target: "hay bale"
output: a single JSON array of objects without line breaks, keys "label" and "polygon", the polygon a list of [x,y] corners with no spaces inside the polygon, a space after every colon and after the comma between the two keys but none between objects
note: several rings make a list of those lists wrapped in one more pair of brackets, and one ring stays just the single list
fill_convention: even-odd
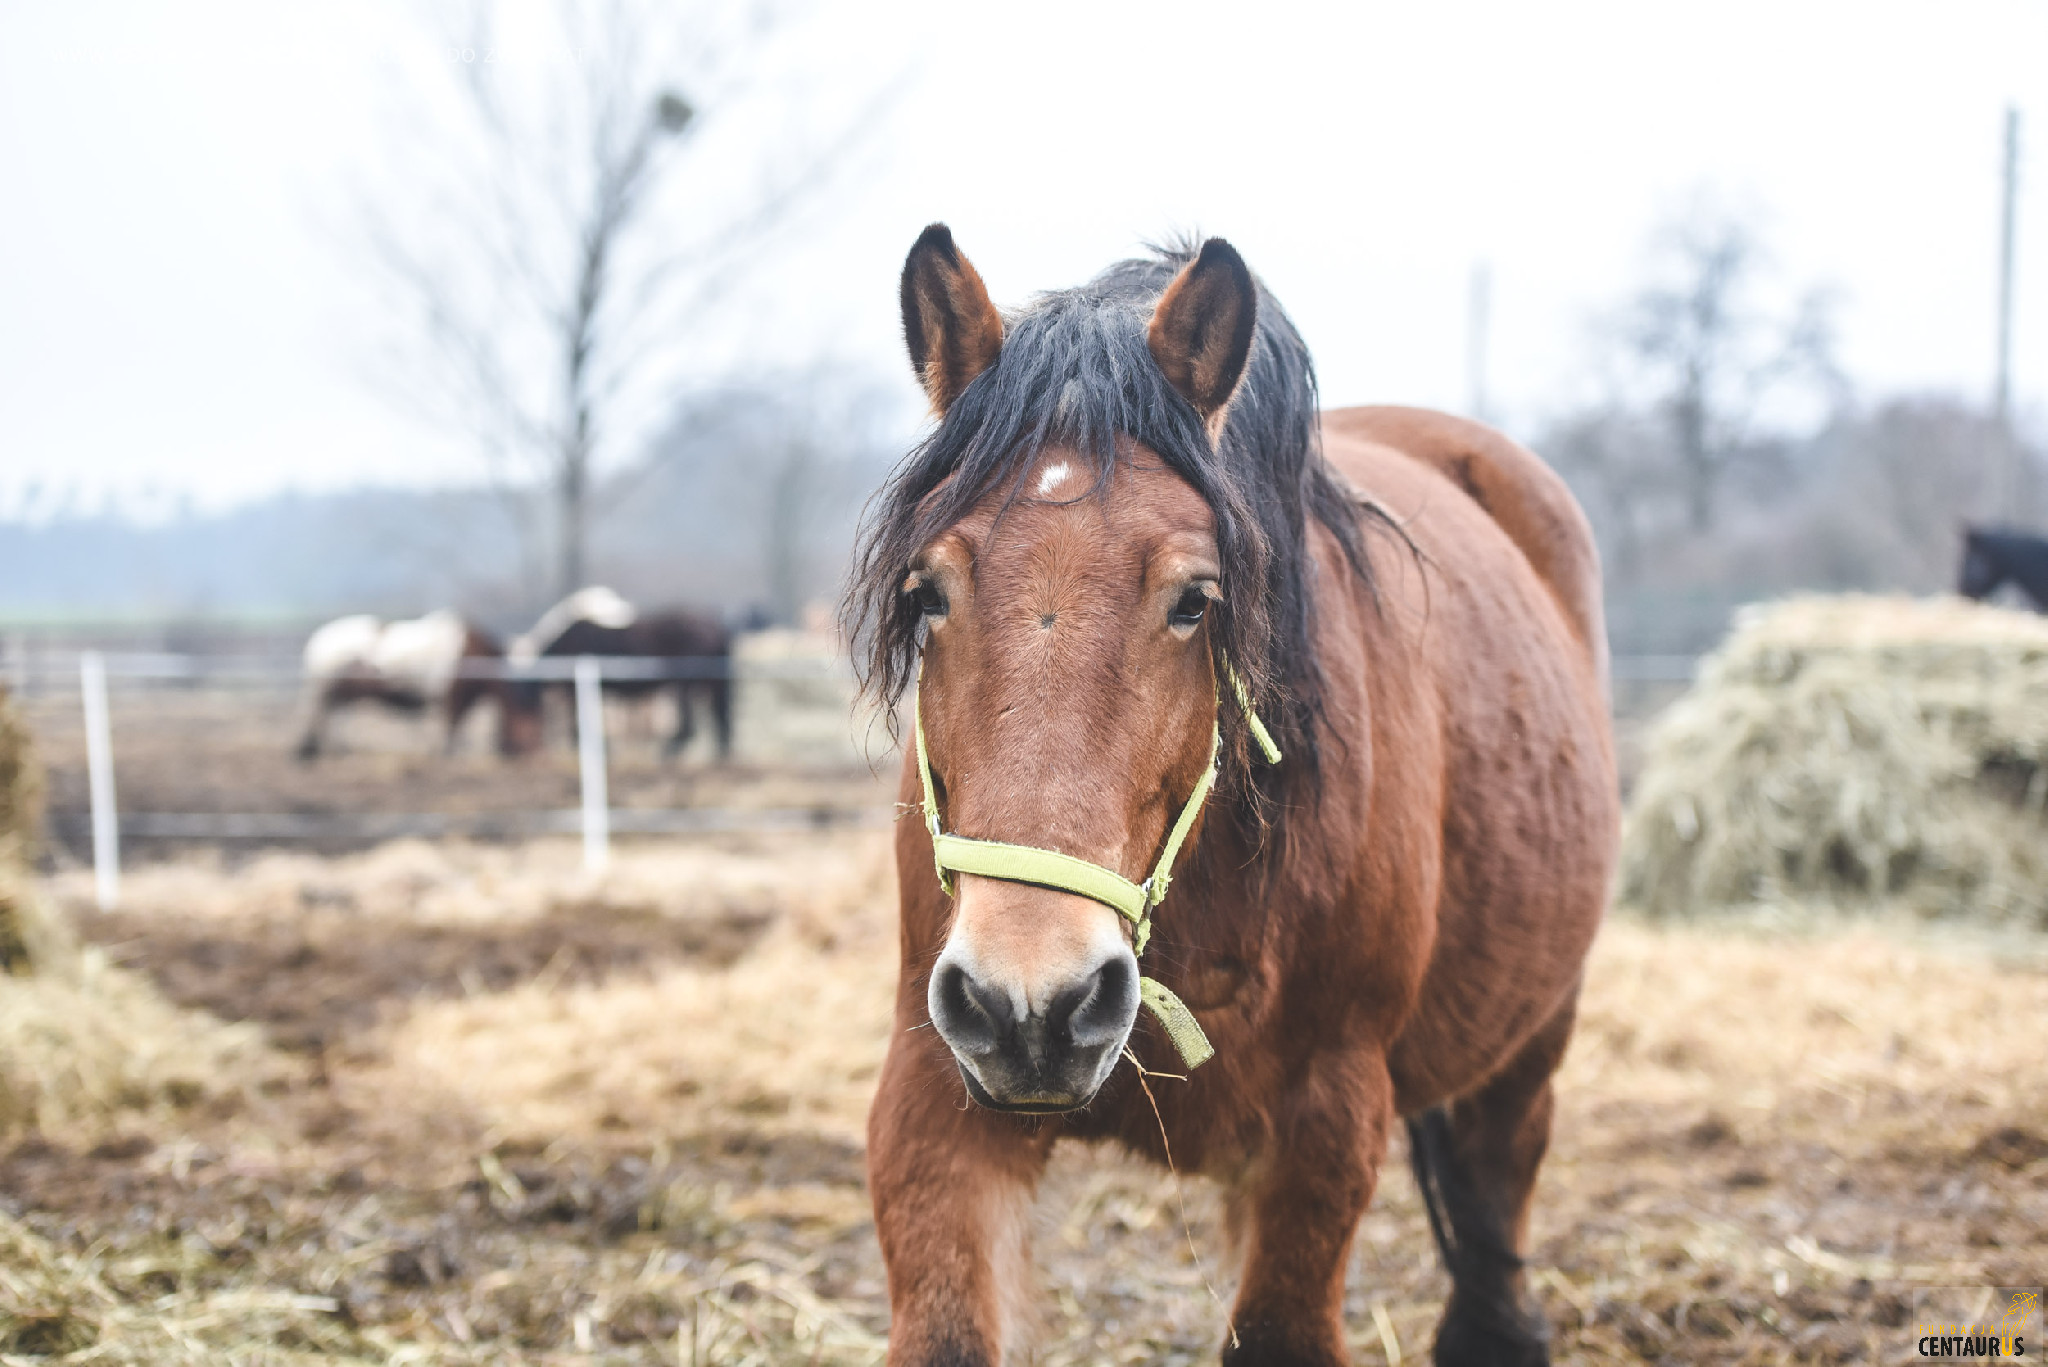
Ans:
[{"label": "hay bale", "polygon": [[1918,916],[2048,931],[2048,620],[1960,601],[1847,596],[1794,599],[1747,609],[1690,691],[1654,725],[1624,831],[1620,901],[1651,915],[1676,916],[1765,905],[1814,905],[1860,914],[1897,909]]},{"label": "hay bale", "polygon": [[42,827],[43,776],[26,726],[5,686],[0,684],[0,972],[25,971],[37,949],[51,950],[59,947],[50,939],[47,918],[38,917],[29,892],[27,867],[34,854]]},{"label": "hay bale", "polygon": [[256,1026],[228,1023],[169,1004],[146,980],[107,964],[103,951],[90,946],[65,967],[0,980],[0,1141],[29,1133],[73,1145],[91,1144],[129,1125],[174,1124],[179,1114],[204,1103],[239,1105],[265,1081],[287,1075],[289,1064],[270,1050]]},{"label": "hay bale", "polygon": [[27,728],[5,685],[0,685],[0,842],[12,842],[16,858],[26,859],[32,855],[42,826],[43,777]]}]

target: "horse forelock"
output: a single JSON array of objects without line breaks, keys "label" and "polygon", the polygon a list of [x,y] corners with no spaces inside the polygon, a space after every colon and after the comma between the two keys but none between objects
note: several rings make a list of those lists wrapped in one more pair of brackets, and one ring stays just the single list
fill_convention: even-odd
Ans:
[{"label": "horse forelock", "polygon": [[[1324,708],[1311,631],[1315,585],[1308,525],[1311,517],[1328,528],[1360,577],[1369,575],[1356,508],[1320,457],[1317,383],[1308,350],[1286,313],[1261,283],[1253,353],[1219,440],[1212,444],[1195,409],[1170,387],[1146,345],[1146,328],[1159,297],[1200,245],[1183,242],[1156,248],[1151,256],[1118,262],[1084,285],[1040,296],[1006,318],[1006,338],[996,361],[970,383],[932,431],[906,456],[866,510],[845,603],[845,620],[865,691],[890,712],[915,674],[922,618],[901,589],[911,561],[930,541],[993,496],[1004,510],[1035,492],[1027,484],[1048,446],[1070,450],[1091,468],[1063,473],[1061,500],[1098,495],[1143,446],[1192,486],[1212,509],[1226,595],[1213,619],[1212,642],[1250,682],[1289,762],[1274,779],[1283,788],[1316,783]],[[1250,755],[1242,725],[1226,711],[1227,779],[1249,796]]]}]

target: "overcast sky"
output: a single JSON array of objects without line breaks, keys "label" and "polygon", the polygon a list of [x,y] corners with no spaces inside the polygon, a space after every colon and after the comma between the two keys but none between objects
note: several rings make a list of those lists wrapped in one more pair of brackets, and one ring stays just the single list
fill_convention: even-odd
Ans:
[{"label": "overcast sky", "polygon": [[[1191,228],[1231,237],[1304,327],[1330,400],[1466,404],[1466,290],[1475,261],[1489,262],[1494,291],[1490,383],[1502,421],[1523,436],[1577,397],[1589,317],[1640,278],[1647,232],[1702,187],[1759,217],[1786,288],[1824,283],[1839,291],[1843,361],[1862,389],[1989,390],[2000,140],[2005,105],[2025,112],[2016,373],[2023,403],[2048,388],[2048,44],[2048,0],[1929,3],[1172,3],[1046,0],[1011,7],[916,0],[820,1],[770,56],[790,102],[850,113],[884,84],[902,89],[855,166],[788,248],[761,262],[696,341],[707,374],[837,360],[910,394],[895,313],[895,271],[920,226],[944,218],[1002,303],[1079,280],[1149,237]],[[231,501],[279,488],[473,478],[473,454],[394,411],[362,377],[373,306],[336,223],[388,153],[392,108],[420,67],[423,27],[397,0],[78,3],[0,6],[0,517],[35,483],[81,499]]]}]

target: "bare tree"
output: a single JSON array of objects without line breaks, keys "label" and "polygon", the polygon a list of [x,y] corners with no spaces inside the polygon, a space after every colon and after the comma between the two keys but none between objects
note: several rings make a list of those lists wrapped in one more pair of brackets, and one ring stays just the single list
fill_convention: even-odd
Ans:
[{"label": "bare tree", "polygon": [[786,624],[801,621],[807,604],[836,592],[835,569],[843,563],[863,496],[876,485],[908,441],[919,415],[906,411],[894,391],[877,388],[856,369],[820,363],[792,373],[751,375],[745,381],[682,396],[667,427],[649,443],[644,457],[617,478],[613,487],[634,489],[634,509],[616,520],[621,550],[646,547],[658,524],[670,543],[686,528],[700,569],[699,592],[711,592],[714,580],[725,580],[729,597]]},{"label": "bare tree", "polygon": [[1672,464],[1665,456],[1666,439],[1655,420],[1608,404],[1567,415],[1549,427],[1539,441],[1547,458],[1575,489],[1595,530],[1610,573],[1625,581],[1634,581],[1644,569],[1647,551],[1655,536],[1653,520],[1660,504],[1668,500]]},{"label": "bare tree", "polygon": [[1774,404],[1797,399],[1796,389],[1829,404],[1838,402],[1845,389],[1833,360],[1830,310],[1825,294],[1809,293],[1788,313],[1775,313],[1758,300],[1763,253],[1754,231],[1738,217],[1698,207],[1666,227],[1660,235],[1661,277],[1642,288],[1628,304],[1616,330],[1637,384],[1667,425],[1688,527],[1697,534],[1713,527],[1717,501],[1733,466],[1756,441],[1758,421]]},{"label": "bare tree", "polygon": [[602,472],[628,461],[663,417],[707,310],[825,183],[872,118],[860,118],[800,155],[780,146],[749,161],[778,168],[736,188],[730,170],[698,166],[697,145],[724,112],[743,106],[761,48],[777,19],[765,0],[709,0],[669,7],[647,0],[562,0],[533,9],[478,3],[447,37],[438,89],[429,90],[393,155],[410,165],[411,194],[365,196],[371,257],[403,333],[382,378],[401,402],[473,440],[507,499],[531,509],[531,491],[541,489],[546,529],[521,521],[547,543],[552,592],[566,592],[586,582],[595,490]]}]

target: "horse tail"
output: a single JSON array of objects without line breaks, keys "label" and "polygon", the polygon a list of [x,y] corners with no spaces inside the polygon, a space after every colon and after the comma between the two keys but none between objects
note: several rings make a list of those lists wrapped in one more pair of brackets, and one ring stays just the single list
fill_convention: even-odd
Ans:
[{"label": "horse tail", "polygon": [[1456,1153],[1449,1115],[1445,1107],[1439,1106],[1406,1120],[1412,1170],[1422,1195],[1434,1241],[1454,1285],[1470,1287],[1510,1276],[1522,1268],[1523,1260],[1510,1245],[1496,1211],[1486,1201]]}]

